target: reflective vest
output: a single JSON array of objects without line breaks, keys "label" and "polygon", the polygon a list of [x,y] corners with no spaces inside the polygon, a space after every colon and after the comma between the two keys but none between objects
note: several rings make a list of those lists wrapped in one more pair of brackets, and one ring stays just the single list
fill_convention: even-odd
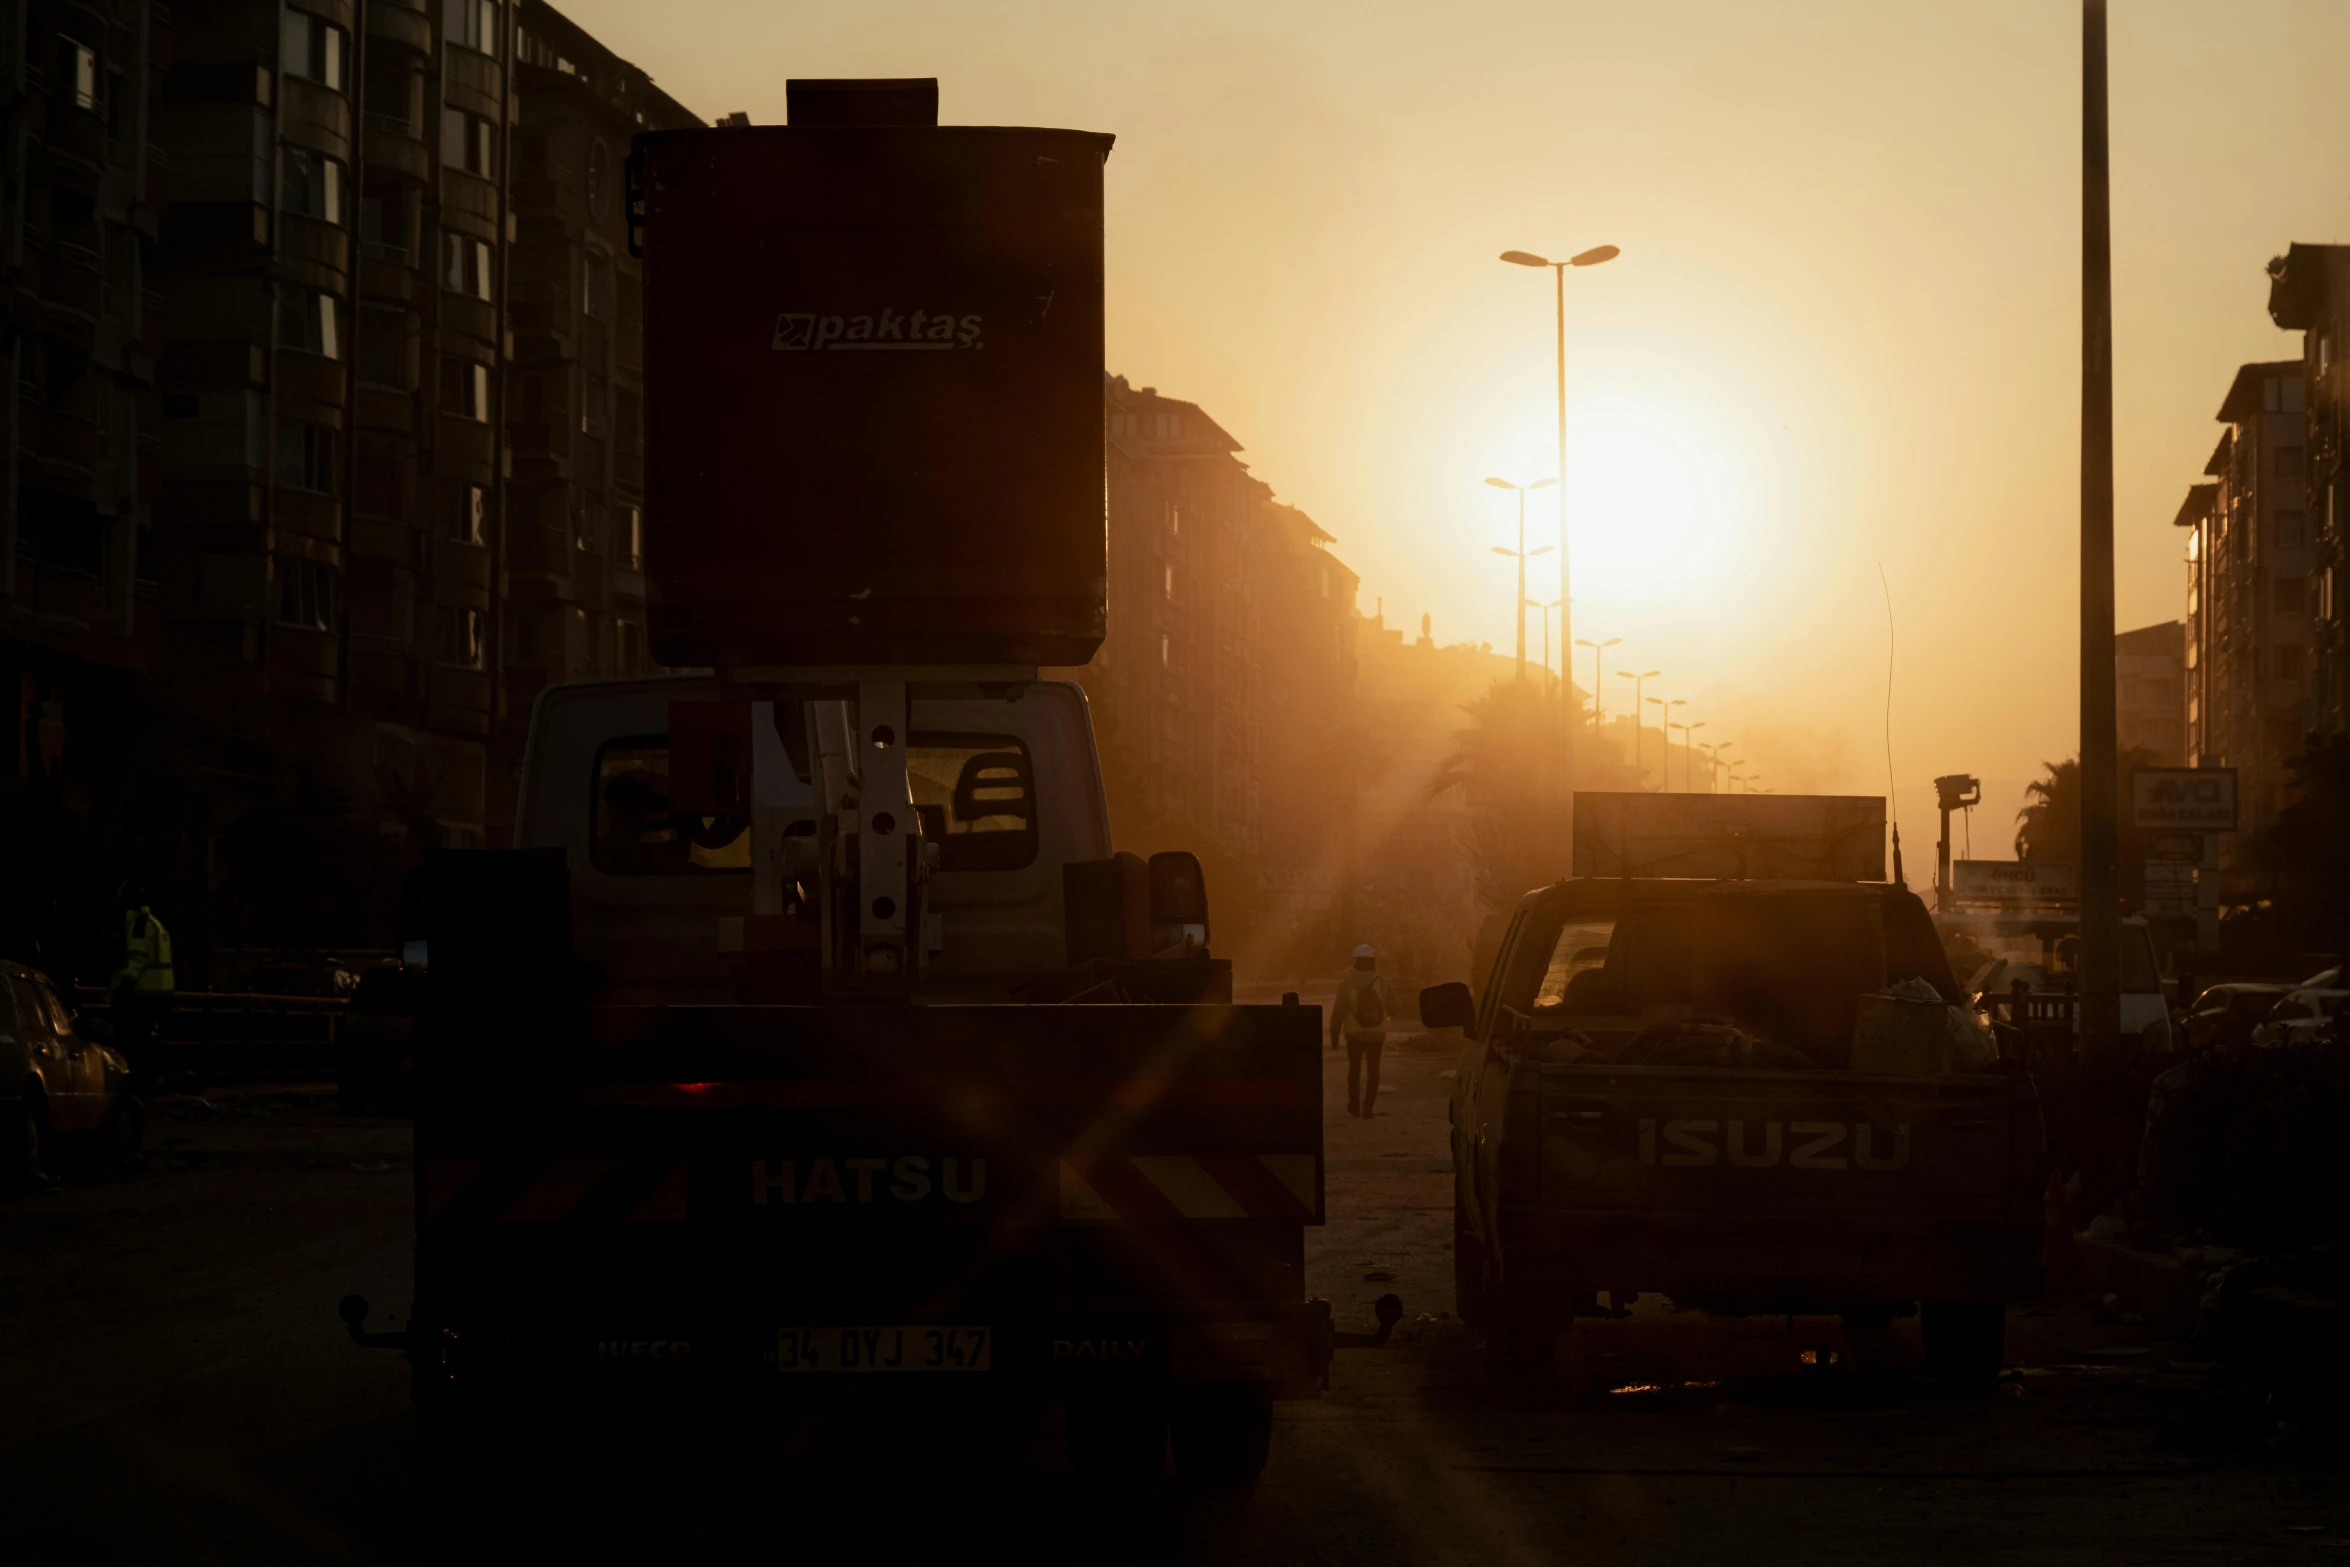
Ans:
[{"label": "reflective vest", "polygon": [[125,963],[116,981],[128,980],[143,992],[172,992],[176,989],[170,935],[162,923],[148,908],[143,906],[125,912]]}]

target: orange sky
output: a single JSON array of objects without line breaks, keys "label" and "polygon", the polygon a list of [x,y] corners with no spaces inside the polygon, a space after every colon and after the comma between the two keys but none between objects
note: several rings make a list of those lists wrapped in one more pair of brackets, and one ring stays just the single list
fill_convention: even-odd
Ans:
[{"label": "orange sky", "polygon": [[[1510,640],[1510,499],[1479,481],[1551,472],[1551,301],[1548,275],[1499,264],[1498,251],[1622,245],[1622,259],[1569,277],[1569,483],[1578,635],[1624,637],[1609,666],[1665,670],[1650,690],[1680,699],[1783,790],[1884,791],[1884,570],[1900,622],[1892,745],[1912,844],[1930,837],[1930,776],[1972,770],[1988,782],[1976,850],[2005,845],[2015,795],[2040,760],[2073,750],[2078,374],[2078,6],[2065,0],[1644,0],[1644,4],[915,0],[823,7],[740,0],[571,0],[563,9],[697,111],[781,122],[789,76],[937,75],[948,122],[1055,124],[1116,133],[1109,173],[1109,368],[1202,404],[1243,442],[1254,470],[1331,530],[1394,621],[1431,613],[1440,639]],[[2265,317],[2263,262],[2291,241],[2350,240],[2350,149],[2338,115],[2350,11],[2340,0],[2117,0],[2113,24],[2119,607],[2123,627],[2177,616],[2184,588],[2171,516],[2219,433],[2211,417],[2237,363],[2299,352]]]}]

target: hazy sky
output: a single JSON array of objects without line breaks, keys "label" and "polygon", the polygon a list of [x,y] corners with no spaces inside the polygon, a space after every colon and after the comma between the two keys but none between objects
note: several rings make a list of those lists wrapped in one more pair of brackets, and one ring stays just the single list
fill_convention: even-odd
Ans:
[{"label": "hazy sky", "polygon": [[[1645,669],[1783,790],[1884,790],[1885,572],[1900,629],[1891,741],[1912,845],[1930,838],[1931,775],[1972,770],[1989,785],[1976,846],[2003,845],[2021,780],[2075,746],[2080,8],[2069,0],[1673,0],[1404,4],[1383,0],[912,0],[827,6],[743,0],[568,0],[562,8],[697,112],[781,122],[790,76],[938,76],[946,122],[1043,124],[1109,131],[1109,368],[1202,405],[1243,443],[1254,471],[1324,524],[1395,624],[1431,612],[1439,639],[1511,640],[1510,498],[1479,481],[1552,471],[1552,299],[1549,275],[1499,264],[1505,247],[1560,254],[1614,242],[1622,259],[1568,276],[1569,486],[1578,636],[1623,638],[1608,673]],[[2350,40],[2346,0],[2115,0],[2113,24],[2119,619],[2124,628],[2179,615],[2184,582],[2172,516],[2219,434],[2212,417],[2236,364],[2299,353],[2266,319],[2264,262],[2292,241],[2350,240],[2350,148],[2338,114]]]}]

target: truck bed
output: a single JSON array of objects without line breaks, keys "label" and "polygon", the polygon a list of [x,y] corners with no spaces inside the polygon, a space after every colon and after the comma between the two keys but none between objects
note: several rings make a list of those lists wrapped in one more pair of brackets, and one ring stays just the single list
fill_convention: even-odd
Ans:
[{"label": "truck bed", "polygon": [[1503,1214],[1504,1237],[1548,1260],[1555,1289],[1660,1290],[1680,1298],[1793,1303],[2027,1296],[2035,1290],[2036,1213],[2016,1196],[2033,1192],[2042,1151],[2038,1110],[2027,1080],[2002,1074],[1900,1077],[1844,1072],[1633,1066],[1543,1065],[1531,1095],[1513,1092],[1512,1111],[1539,1118],[1532,1137],[1512,1131],[1509,1142],[1531,1151],[1537,1168],[1507,1186],[1537,1193],[1534,1205]]}]

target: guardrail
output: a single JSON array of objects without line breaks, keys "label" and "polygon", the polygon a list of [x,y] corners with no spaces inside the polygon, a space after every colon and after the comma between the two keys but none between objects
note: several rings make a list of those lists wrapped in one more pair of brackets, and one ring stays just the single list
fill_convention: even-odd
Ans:
[{"label": "guardrail", "polygon": [[[331,1078],[335,1072],[335,1051],[348,1005],[347,999],[246,993],[176,992],[163,1002],[156,1012],[154,1037],[141,1053],[148,1058],[135,1064],[159,1078],[176,1075],[302,1078]],[[111,1008],[103,988],[77,987],[76,1005],[84,1016],[110,1019]]]}]

